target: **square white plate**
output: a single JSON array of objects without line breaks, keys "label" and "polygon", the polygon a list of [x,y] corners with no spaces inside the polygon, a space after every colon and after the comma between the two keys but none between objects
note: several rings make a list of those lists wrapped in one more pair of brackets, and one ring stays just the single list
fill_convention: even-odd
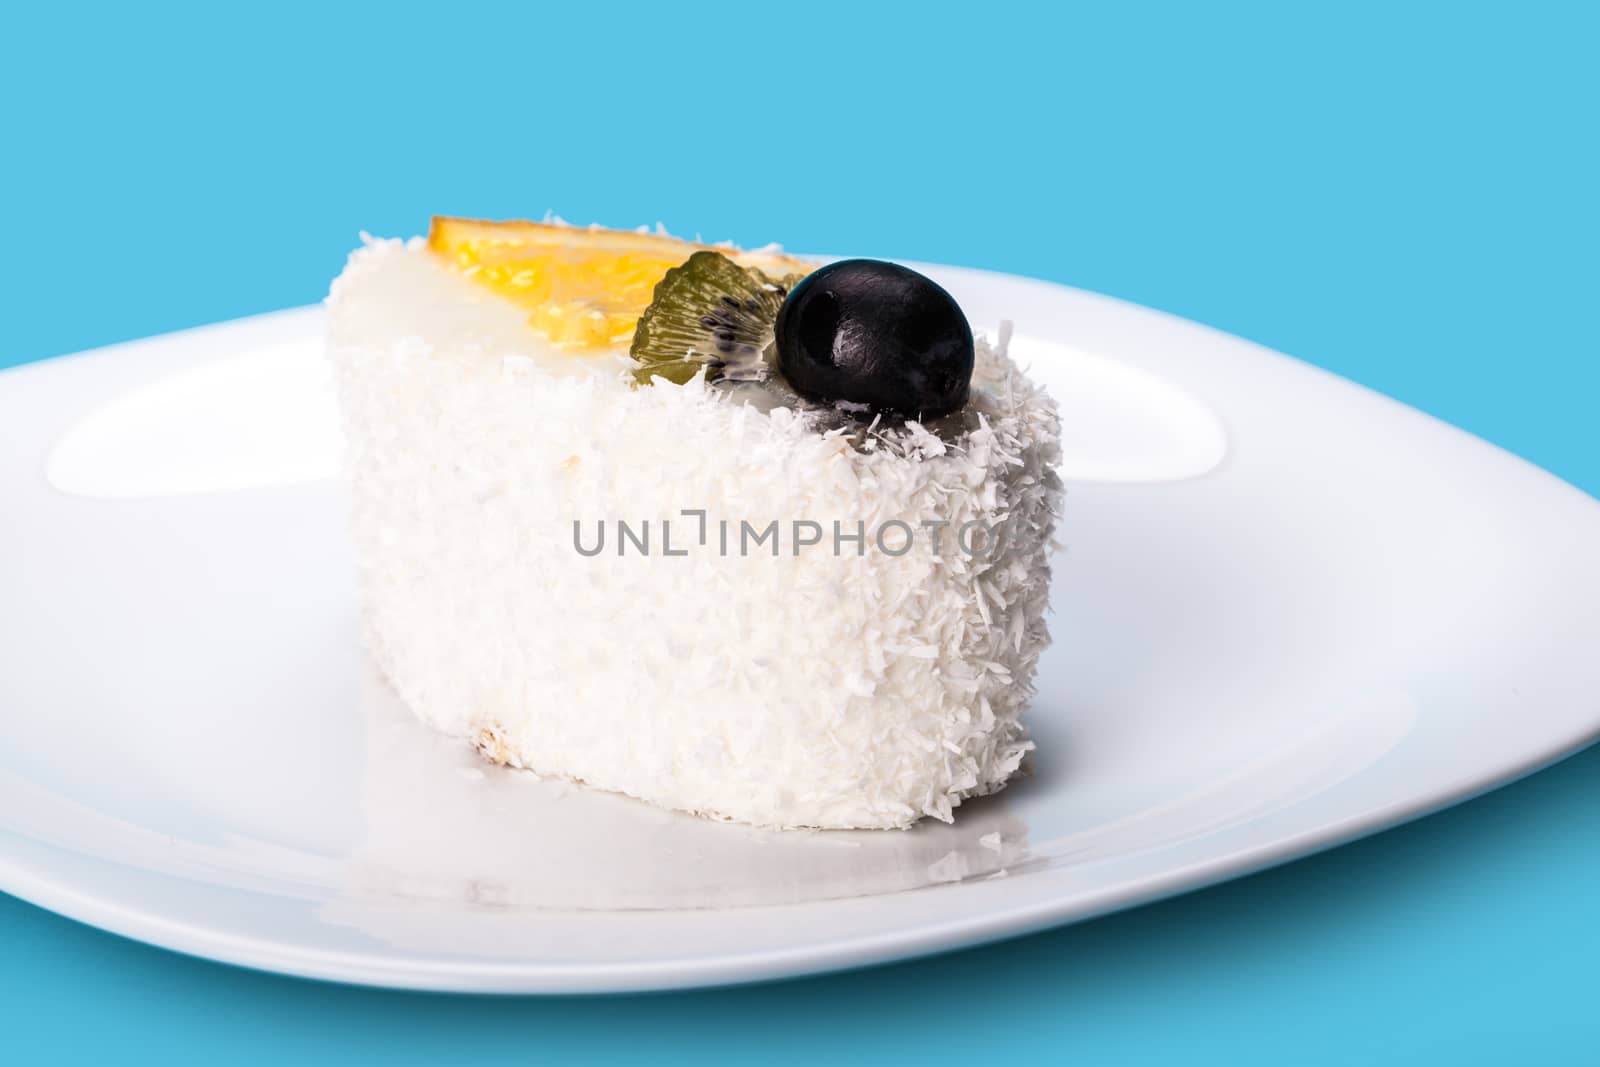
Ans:
[{"label": "square white plate", "polygon": [[776,833],[707,822],[479,763],[469,750],[415,725],[368,670],[357,642],[332,403],[319,353],[320,311],[311,308],[163,337],[0,373],[0,888],[102,927],[186,952],[294,974],[393,986],[487,992],[661,989],[807,973],[960,946],[1122,908],[1324,848],[1481,792],[1578,749],[1600,733],[1600,505],[1580,492],[1483,442],[1346,382],[1229,336],[1099,296],[1003,275],[928,266],[981,325],[1016,320],[1015,350],[1063,404],[1069,485],[1054,592],[1054,647],[1045,658],[1030,719],[1039,747],[1031,775],[997,797],[962,807],[953,826],[925,823],[906,833]]}]

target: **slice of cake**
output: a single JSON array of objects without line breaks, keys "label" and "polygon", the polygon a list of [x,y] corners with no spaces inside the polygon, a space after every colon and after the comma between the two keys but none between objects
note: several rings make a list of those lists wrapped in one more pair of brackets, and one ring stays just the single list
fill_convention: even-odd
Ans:
[{"label": "slice of cake", "polygon": [[541,224],[435,219],[428,241],[367,240],[331,288],[328,351],[339,373],[366,634],[375,659],[401,698],[425,723],[473,742],[489,759],[677,809],[771,827],[903,828],[925,815],[948,821],[961,800],[1000,789],[1031,747],[1020,720],[1045,634],[1050,544],[1059,495],[1055,406],[1007,357],[1004,341],[975,340],[956,302],[927,278],[894,264],[857,260],[822,267],[772,251],[745,253],[646,234]]}]

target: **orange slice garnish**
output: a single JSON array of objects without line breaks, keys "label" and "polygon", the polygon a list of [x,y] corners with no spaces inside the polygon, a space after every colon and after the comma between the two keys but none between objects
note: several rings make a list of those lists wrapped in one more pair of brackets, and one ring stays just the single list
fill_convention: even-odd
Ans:
[{"label": "orange slice garnish", "polygon": [[708,248],[723,252],[740,264],[758,268],[773,276],[810,272],[811,264],[782,254],[750,252],[686,241],[658,234],[521,221],[499,222],[434,216],[427,241],[430,249],[477,282],[528,311],[530,326],[557,345],[589,349],[625,347],[631,340],[638,320],[652,301],[655,287],[668,270],[684,262],[694,252]]}]

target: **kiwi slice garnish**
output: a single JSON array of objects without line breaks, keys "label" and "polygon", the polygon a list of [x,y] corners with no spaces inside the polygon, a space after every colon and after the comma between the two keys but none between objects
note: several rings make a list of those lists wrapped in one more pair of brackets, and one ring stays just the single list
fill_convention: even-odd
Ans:
[{"label": "kiwi slice garnish", "polygon": [[641,384],[658,377],[683,385],[704,368],[708,380],[749,381],[763,379],[769,372],[769,350],[773,344],[775,319],[789,290],[803,275],[796,274],[774,281],[758,269],[740,265],[717,251],[698,251],[680,265],[669,270],[655,288],[653,300],[637,324],[630,354],[639,364],[634,373]]}]

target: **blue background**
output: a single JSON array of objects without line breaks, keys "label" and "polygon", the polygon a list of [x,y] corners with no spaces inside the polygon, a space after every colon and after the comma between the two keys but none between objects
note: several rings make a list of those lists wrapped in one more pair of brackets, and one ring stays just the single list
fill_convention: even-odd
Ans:
[{"label": "blue background", "polygon": [[[561,12],[469,2],[432,14],[275,4],[231,11],[46,7],[0,15],[0,180],[7,246],[0,260],[0,365],[319,299],[358,231],[417,233],[431,212],[665,223],[677,232],[991,267],[1068,282],[1185,315],[1318,363],[1463,426],[1595,493],[1600,490],[1596,117],[1600,98],[1595,10],[1574,5],[1173,5],[895,7],[855,4],[573,5]],[[1467,806],[1284,869],[1126,914],[981,950],[827,978],[697,994],[577,1000],[495,1000],[391,994],[251,974],[134,945],[0,896],[0,1059],[338,1061],[380,1053],[398,1064],[489,1053],[526,1061],[700,1060],[985,1062],[1053,1053],[1091,1063],[1221,1063],[1600,1062],[1600,748]]]}]

